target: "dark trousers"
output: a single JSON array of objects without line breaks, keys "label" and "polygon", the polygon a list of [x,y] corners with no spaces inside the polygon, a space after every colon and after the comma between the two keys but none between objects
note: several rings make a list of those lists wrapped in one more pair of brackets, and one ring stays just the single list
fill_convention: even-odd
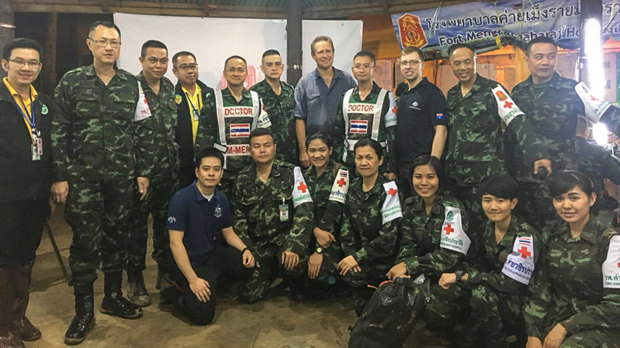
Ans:
[{"label": "dark trousers", "polygon": [[413,195],[412,182],[412,177],[409,168],[403,168],[399,169],[398,176],[398,190],[399,190],[403,200]]},{"label": "dark trousers", "polygon": [[225,275],[237,280],[244,280],[250,278],[254,272],[254,268],[248,268],[243,265],[241,252],[229,246],[218,245],[206,261],[201,265],[193,269],[198,277],[208,281],[211,293],[210,300],[205,303],[200,301],[191,290],[188,282],[184,275],[178,270],[172,274],[182,291],[182,300],[175,304],[180,312],[193,322],[200,325],[207,325],[213,320],[215,313],[215,308],[217,295],[218,283],[220,276]]},{"label": "dark trousers", "polygon": [[0,202],[0,268],[10,268],[18,264],[26,264],[35,259],[36,251],[40,243],[43,228],[49,214],[49,203],[48,198],[33,199],[35,200],[4,201]]},{"label": "dark trousers", "polygon": [[171,178],[155,181],[150,183],[147,194],[143,200],[140,200],[140,194],[137,189],[137,184],[134,185],[134,204],[132,213],[129,222],[129,237],[127,259],[127,270],[134,271],[143,271],[146,267],[145,263],[148,234],[148,215],[152,214],[153,244],[153,249],[152,256],[160,268],[165,266],[169,259],[169,245],[168,232],[166,226],[166,221],[168,210],[168,203],[176,191],[177,186],[177,182]]},{"label": "dark trousers", "polygon": [[72,273],[70,285],[78,286],[92,283],[97,277],[97,271],[100,266],[104,273],[115,272],[121,272],[125,265],[128,233],[127,222],[133,203],[133,180],[112,180],[108,181],[84,182],[70,182],[66,205],[65,218],[73,232],[73,238],[70,250],[69,262]]},{"label": "dark trousers", "polygon": [[191,166],[181,166],[179,170],[179,189],[183,188],[193,183],[193,182],[196,178],[195,170],[195,166],[193,165]]}]

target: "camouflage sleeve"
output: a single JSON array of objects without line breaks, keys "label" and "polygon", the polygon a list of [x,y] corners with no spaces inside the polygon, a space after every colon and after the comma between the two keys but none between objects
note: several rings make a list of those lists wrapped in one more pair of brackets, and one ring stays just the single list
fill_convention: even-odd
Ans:
[{"label": "camouflage sleeve", "polygon": [[308,202],[302,204],[295,208],[293,223],[290,231],[288,235],[286,235],[283,245],[282,250],[290,251],[300,255],[304,254],[310,242],[312,231],[314,224],[314,206],[312,202]]},{"label": "camouflage sleeve", "polygon": [[600,163],[602,163],[604,176],[615,184],[620,186],[620,160],[612,155],[606,151],[600,151],[603,157]]},{"label": "camouflage sleeve", "polygon": [[549,275],[548,264],[546,258],[546,254],[545,241],[548,239],[544,233],[540,247],[539,257],[537,261],[534,275],[527,289],[527,296],[523,310],[523,315],[526,326],[526,331],[528,336],[537,337],[543,342],[547,333],[543,331],[545,318],[549,312],[549,308],[552,302],[553,297]]},{"label": "camouflage sleeve", "polygon": [[414,234],[414,226],[412,222],[414,221],[410,210],[405,208],[403,214],[403,219],[400,228],[400,233],[401,237],[400,242],[400,247],[396,261],[397,263],[404,262],[408,269],[411,271],[418,268],[419,264],[417,260],[417,256],[423,254],[418,240]]},{"label": "camouflage sleeve", "polygon": [[387,172],[394,173],[398,173],[398,162],[396,150],[396,118],[394,110],[396,109],[395,101],[391,92],[388,92],[385,97],[385,102],[384,100],[381,121],[381,126],[385,131],[387,146]]},{"label": "camouflage sleeve", "polygon": [[352,255],[358,250],[359,244],[355,237],[355,231],[353,231],[353,227],[350,221],[351,217],[349,212],[345,211],[343,215],[343,222],[341,228],[341,236],[340,240],[342,249],[345,256]]},{"label": "camouflage sleeve", "polygon": [[344,207],[344,204],[330,200],[328,203],[324,213],[319,219],[318,217],[317,227],[325,231],[329,231],[330,233],[334,233],[335,229],[334,227],[340,225],[342,220],[342,215]]},{"label": "camouflage sleeve", "polygon": [[338,108],[336,120],[333,133],[334,135],[333,143],[334,145],[334,156],[335,160],[339,162],[343,162],[343,155],[347,150],[344,146],[344,141],[346,137],[346,133],[347,131],[343,113],[343,99],[341,99]]},{"label": "camouflage sleeve", "polygon": [[363,247],[352,254],[357,262],[363,261],[367,258],[372,258],[372,259],[389,257],[389,256],[393,255],[397,242],[398,236],[398,227],[402,218],[398,218],[382,225],[377,237],[370,242],[367,247]]},{"label": "camouflage sleeve", "polygon": [[620,136],[620,108],[612,104],[604,113],[601,117],[599,122],[604,123],[608,130],[612,131],[616,136]]},{"label": "camouflage sleeve", "polygon": [[234,206],[233,219],[233,228],[235,232],[238,236],[246,245],[250,249],[252,249],[252,243],[251,239],[249,235],[248,227],[248,223],[246,213],[243,209],[243,205],[239,203],[239,198],[237,197],[242,197],[243,193],[243,184],[240,182],[243,180],[235,180],[234,186],[234,190],[236,199]]},{"label": "camouflage sleeve", "polygon": [[155,149],[154,138],[154,117],[152,116],[142,120],[133,122],[134,151],[136,164],[136,176],[145,177],[150,177],[152,169],[154,165],[154,153]]},{"label": "camouflage sleeve", "polygon": [[200,120],[204,122],[199,122],[196,134],[196,139],[194,148],[194,152],[197,153],[203,149],[208,147],[212,147],[218,139],[218,135],[217,128],[218,124],[217,119],[215,103],[215,96],[210,92],[206,97],[203,103]]},{"label": "camouflage sleeve", "polygon": [[72,110],[72,104],[70,96],[70,84],[66,80],[66,76],[63,76],[55,90],[53,105],[53,112],[51,126],[51,133],[53,177],[53,182],[65,181],[68,179],[67,166],[69,162],[68,153],[68,141],[71,134]]}]

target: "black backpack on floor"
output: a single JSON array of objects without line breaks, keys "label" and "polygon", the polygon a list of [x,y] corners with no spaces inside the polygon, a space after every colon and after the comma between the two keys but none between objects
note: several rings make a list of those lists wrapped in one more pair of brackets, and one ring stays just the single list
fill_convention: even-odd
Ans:
[{"label": "black backpack on floor", "polygon": [[348,348],[382,348],[387,347],[392,348],[401,347],[409,336],[418,320],[418,313],[429,299],[429,283],[422,275],[414,280],[407,278],[397,278],[393,281],[385,281],[378,287],[355,324],[351,329],[351,336],[348,344]]}]

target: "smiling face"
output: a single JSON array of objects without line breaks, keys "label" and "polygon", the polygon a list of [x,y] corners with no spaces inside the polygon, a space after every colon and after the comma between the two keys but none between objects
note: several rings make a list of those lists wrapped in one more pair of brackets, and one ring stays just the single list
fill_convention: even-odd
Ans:
[{"label": "smiling face", "polygon": [[173,68],[173,72],[183,87],[190,87],[194,86],[199,76],[198,71],[198,67],[196,61],[194,57],[190,55],[177,56],[177,60],[175,65]]},{"label": "smiling face", "polygon": [[423,60],[416,51],[411,53],[401,55],[400,62],[400,68],[401,72],[406,80],[410,82],[415,82],[418,78],[422,76]]},{"label": "smiling face", "polygon": [[332,67],[334,56],[334,51],[332,46],[330,42],[326,41],[319,41],[314,44],[314,52],[311,53],[311,55],[314,60],[319,68],[326,70]]},{"label": "smiling face", "polygon": [[167,71],[168,67],[168,57],[167,50],[163,48],[155,47],[147,47],[145,57],[140,57],[139,60],[143,70],[143,73],[147,78],[157,80],[161,79]]},{"label": "smiling face", "polygon": [[475,79],[476,75],[476,65],[474,52],[469,49],[465,47],[459,47],[453,51],[450,57],[450,61],[453,72],[456,78],[462,83],[466,83],[470,82]]},{"label": "smiling face", "polygon": [[549,81],[552,77],[555,70],[557,48],[552,43],[541,43],[533,43],[529,49],[529,53],[525,59],[535,83],[543,83]]},{"label": "smiling face", "polygon": [[429,163],[425,165],[419,165],[415,167],[413,172],[412,179],[412,185],[416,193],[422,198],[429,198],[435,195],[438,189],[439,181],[437,174],[435,170]]},{"label": "smiling face", "polygon": [[359,56],[354,59],[352,68],[352,72],[354,77],[358,82],[360,84],[366,82],[372,82],[374,78],[375,64],[372,59],[368,56]]},{"label": "smiling face", "polygon": [[15,88],[26,88],[34,82],[40,73],[42,66],[40,62],[40,57],[38,51],[30,48],[16,48],[11,51],[9,60],[2,59],[2,68],[7,74],[7,78],[10,84]]},{"label": "smiling face", "polygon": [[518,201],[517,198],[510,199],[497,197],[493,195],[489,194],[482,195],[482,200],[481,205],[488,219],[493,222],[497,223],[505,221],[511,217],[511,212],[515,207]]},{"label": "smiling face", "polygon": [[238,58],[231,58],[226,62],[225,67],[223,74],[224,77],[227,82],[228,86],[233,87],[237,87],[242,86],[246,79],[247,75],[247,68],[246,63],[242,60]]},{"label": "smiling face", "polygon": [[309,142],[307,149],[307,152],[311,163],[315,168],[320,169],[324,168],[328,163],[333,150],[333,148],[329,148],[327,144],[321,139],[314,139]]},{"label": "smiling face", "polygon": [[596,194],[592,193],[589,197],[578,185],[566,192],[553,198],[553,204],[559,217],[569,223],[580,223],[588,220],[590,215],[589,210],[596,200]]}]

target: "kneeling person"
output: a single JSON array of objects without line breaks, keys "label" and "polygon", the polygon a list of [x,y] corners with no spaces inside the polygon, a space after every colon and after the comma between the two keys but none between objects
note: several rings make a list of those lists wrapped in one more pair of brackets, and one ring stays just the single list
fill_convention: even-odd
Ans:
[{"label": "kneeling person", "polygon": [[[197,179],[193,184],[177,192],[169,204],[168,226],[171,252],[174,259],[173,276],[182,294],[172,300],[176,308],[193,322],[202,325],[210,323],[213,319],[215,311],[215,300],[218,280],[220,276],[225,274],[240,280],[250,278],[254,271],[255,261],[252,253],[235,233],[232,227],[232,215],[229,202],[225,195],[216,188],[223,174],[223,154],[214,148],[206,148],[197,156],[195,172]],[[174,287],[164,291],[165,296],[169,298]],[[222,236],[228,245],[220,242]]]}]

